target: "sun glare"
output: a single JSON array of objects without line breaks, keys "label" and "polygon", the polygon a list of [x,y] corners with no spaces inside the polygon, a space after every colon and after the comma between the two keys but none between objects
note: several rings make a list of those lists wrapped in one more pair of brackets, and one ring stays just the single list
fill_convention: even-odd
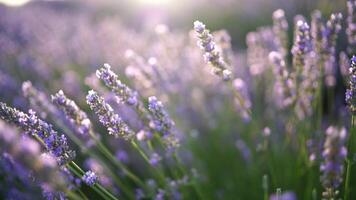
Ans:
[{"label": "sun glare", "polygon": [[138,0],[139,3],[146,5],[160,6],[165,5],[171,4],[174,0]]},{"label": "sun glare", "polygon": [[19,6],[23,5],[31,0],[0,0],[0,3],[2,3],[9,6]]}]

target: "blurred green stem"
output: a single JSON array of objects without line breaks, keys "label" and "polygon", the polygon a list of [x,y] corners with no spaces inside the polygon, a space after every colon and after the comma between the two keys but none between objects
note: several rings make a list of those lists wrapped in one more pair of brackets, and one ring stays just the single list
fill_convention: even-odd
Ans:
[{"label": "blurred green stem", "polygon": [[348,200],[349,199],[350,187],[350,182],[351,168],[353,163],[352,158],[349,157],[350,153],[352,156],[352,149],[354,126],[354,115],[352,115],[351,120],[351,128],[350,133],[347,144],[348,155],[346,159],[347,166],[346,170],[345,187],[344,196],[344,200]]}]

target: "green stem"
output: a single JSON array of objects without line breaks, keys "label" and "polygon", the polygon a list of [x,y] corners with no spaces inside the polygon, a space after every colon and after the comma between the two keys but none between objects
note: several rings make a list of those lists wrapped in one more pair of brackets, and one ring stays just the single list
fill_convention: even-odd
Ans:
[{"label": "green stem", "polygon": [[[344,200],[348,200],[349,198],[349,197],[350,189],[349,191],[350,186],[350,182],[351,168],[353,163],[352,161],[348,156],[346,159],[347,166],[346,170],[345,187],[344,196]],[[351,121],[351,126],[350,135],[347,144],[348,155],[352,155],[352,144],[354,128],[354,117],[352,114]]]},{"label": "green stem", "polygon": [[[95,185],[91,187],[94,190],[102,197],[106,200],[118,200],[117,198],[113,196],[113,195],[100,185],[101,184],[96,183]],[[77,177],[82,178],[85,172],[73,161],[72,161],[66,165],[68,166],[68,167]]]}]

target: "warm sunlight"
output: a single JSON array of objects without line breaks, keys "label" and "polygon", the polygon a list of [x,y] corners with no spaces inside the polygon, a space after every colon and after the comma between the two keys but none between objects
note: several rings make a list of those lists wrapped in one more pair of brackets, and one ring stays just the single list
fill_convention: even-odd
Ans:
[{"label": "warm sunlight", "polygon": [[31,0],[0,0],[0,3],[2,3],[9,6],[19,6],[23,5]]}]

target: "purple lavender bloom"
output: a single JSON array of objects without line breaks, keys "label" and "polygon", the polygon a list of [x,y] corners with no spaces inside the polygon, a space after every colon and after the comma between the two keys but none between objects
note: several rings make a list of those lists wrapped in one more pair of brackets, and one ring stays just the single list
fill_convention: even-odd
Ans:
[{"label": "purple lavender bloom", "polygon": [[90,171],[88,171],[84,174],[82,178],[83,182],[89,186],[92,186],[98,182],[98,178],[95,173],[89,170]]},{"label": "purple lavender bloom", "polygon": [[281,108],[285,108],[291,105],[295,100],[296,96],[295,85],[292,80],[288,71],[287,68],[285,61],[280,53],[274,51],[269,54],[269,59],[272,64],[273,64],[274,68],[273,70],[275,75],[276,80],[275,85],[275,90],[277,94],[277,105]]},{"label": "purple lavender bloom", "polygon": [[350,60],[345,52],[341,51],[343,52],[340,52],[339,57],[339,66],[340,72],[344,79],[346,80],[348,75],[350,66],[351,64]]},{"label": "purple lavender bloom", "polygon": [[114,73],[111,69],[111,66],[108,64],[104,64],[104,66],[96,71],[96,76],[104,82],[106,86],[110,88],[113,93],[114,93],[118,103],[124,103],[128,105],[133,107],[136,111],[145,124],[147,125],[151,122],[151,117],[147,112],[144,107],[142,102],[139,98],[138,93],[130,88],[126,85],[121,82],[118,78],[118,75]]},{"label": "purple lavender bloom", "polygon": [[29,100],[31,107],[33,107],[35,111],[39,113],[40,117],[46,119],[47,115],[46,111],[58,117],[59,115],[56,108],[55,107],[47,96],[46,94],[34,87],[30,81],[24,81],[22,85],[22,91],[24,96]]},{"label": "purple lavender bloom", "polygon": [[118,150],[116,153],[116,158],[123,163],[127,164],[129,161],[129,156],[126,151],[122,150]]},{"label": "purple lavender bloom", "polygon": [[273,31],[275,35],[276,39],[276,43],[278,47],[278,51],[282,56],[284,59],[287,55],[288,51],[288,23],[285,16],[285,12],[281,9],[279,9],[273,12]]},{"label": "purple lavender bloom", "polygon": [[92,131],[92,126],[91,122],[84,111],[81,110],[73,100],[67,98],[61,89],[59,92],[54,95],[51,96],[52,100],[52,102],[60,108],[65,112],[66,116],[77,129],[80,134],[85,135],[89,135],[90,131]]},{"label": "purple lavender bloom", "polygon": [[75,156],[75,151],[70,150],[67,142],[67,138],[63,135],[58,135],[58,132],[53,129],[51,125],[40,119],[36,115],[31,109],[28,114],[26,114],[13,108],[9,107],[4,103],[0,102],[0,117],[9,123],[12,123],[22,129],[27,133],[34,137],[39,138],[44,144],[47,150],[57,158],[59,165],[63,165],[71,161]]},{"label": "purple lavender bloom", "polygon": [[348,53],[351,54],[355,54],[356,44],[356,0],[348,0],[347,3],[348,16],[347,19],[347,27],[346,32],[348,39],[349,46],[348,49]]},{"label": "purple lavender bloom", "polygon": [[227,81],[231,79],[232,74],[228,67],[227,63],[224,60],[220,54],[220,52],[216,49],[216,45],[214,41],[213,37],[208,29],[206,29],[205,24],[199,21],[195,21],[194,24],[194,29],[197,35],[198,39],[198,46],[203,50],[205,54],[204,55],[206,62],[212,66],[213,73],[220,76],[223,80]]},{"label": "purple lavender bloom", "polygon": [[145,198],[145,195],[143,190],[139,188],[137,189],[135,189],[135,199],[137,200],[141,200]]},{"label": "purple lavender bloom", "polygon": [[305,59],[306,55],[310,52],[312,47],[311,48],[310,30],[309,26],[305,21],[298,19],[295,26],[296,27],[295,32],[295,37],[293,46],[291,52],[293,56],[293,65],[296,69],[297,71],[301,72],[303,67],[305,64]]},{"label": "purple lavender bloom", "polygon": [[328,19],[324,32],[323,43],[324,55],[323,59],[325,60],[324,63],[325,85],[330,87],[335,86],[336,83],[336,79],[335,75],[336,71],[336,54],[335,56],[336,50],[335,51],[336,45],[336,41],[338,34],[341,29],[342,14],[341,13],[331,14],[329,21]]},{"label": "purple lavender bloom", "polygon": [[353,56],[351,60],[351,65],[349,69],[349,87],[346,91],[345,96],[345,100],[352,115],[355,115],[356,113],[356,56]]},{"label": "purple lavender bloom", "polygon": [[162,159],[162,158],[159,154],[155,153],[153,153],[150,158],[150,164],[153,166],[157,166]]},{"label": "purple lavender bloom", "polygon": [[323,193],[323,197],[329,199],[336,198],[337,193],[338,193],[337,189],[340,185],[342,183],[344,166],[343,165],[345,159],[347,155],[347,150],[345,146],[345,142],[347,137],[347,132],[345,128],[338,129],[338,128],[331,126],[326,130],[326,139],[324,143],[324,149],[322,153],[324,160],[320,166],[320,171],[321,169],[322,174],[320,178],[322,184],[325,190]]},{"label": "purple lavender bloom", "polygon": [[165,142],[169,148],[179,147],[179,140],[176,136],[174,132],[174,124],[173,120],[169,117],[168,113],[164,108],[162,102],[158,100],[155,96],[152,96],[148,98],[148,109],[153,118],[153,125],[154,129],[162,134]]},{"label": "purple lavender bloom", "polygon": [[113,109],[110,105],[106,103],[102,97],[97,94],[94,90],[90,90],[86,98],[88,104],[93,111],[98,115],[99,119],[99,120],[107,129],[110,135],[115,135],[113,136],[117,137],[121,136],[126,140],[130,140],[134,138],[135,134],[127,124],[120,118],[118,114],[115,114]]},{"label": "purple lavender bloom", "polygon": [[283,192],[280,196],[277,196],[277,194],[274,194],[270,196],[270,200],[297,200],[297,197],[295,193],[290,191],[285,191],[287,192]]},{"label": "purple lavender bloom", "polygon": [[104,81],[105,85],[106,85],[117,95],[118,101],[119,102],[123,102],[129,105],[131,105],[135,106],[138,102],[137,92],[131,90],[128,86],[124,84],[119,80],[117,75],[111,70],[111,66],[108,64],[104,64],[104,67],[103,67],[96,71],[96,76],[100,79]]}]

